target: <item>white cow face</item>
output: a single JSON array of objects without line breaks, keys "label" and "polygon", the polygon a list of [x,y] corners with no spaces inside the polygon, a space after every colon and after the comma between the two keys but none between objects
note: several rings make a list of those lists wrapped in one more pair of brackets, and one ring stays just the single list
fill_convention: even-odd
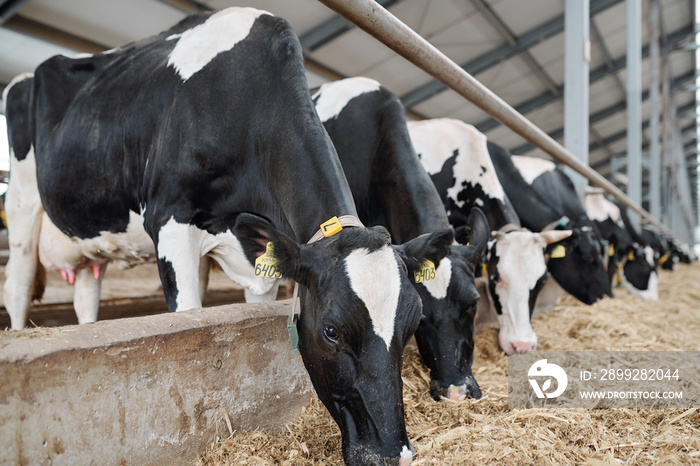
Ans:
[{"label": "white cow face", "polygon": [[522,353],[534,350],[537,346],[537,338],[530,321],[537,296],[548,277],[544,253],[547,245],[562,240],[572,233],[567,230],[548,231],[535,233],[523,229],[497,234],[489,246],[489,253],[487,267],[487,277],[491,297],[499,323],[499,342],[506,354]]}]

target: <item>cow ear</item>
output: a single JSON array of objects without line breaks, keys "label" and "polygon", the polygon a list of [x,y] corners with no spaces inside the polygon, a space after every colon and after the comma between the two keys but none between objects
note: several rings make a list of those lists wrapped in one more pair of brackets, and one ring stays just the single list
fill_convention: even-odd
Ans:
[{"label": "cow ear", "polygon": [[[455,230],[455,240],[460,244],[473,246],[478,253],[482,253],[486,246],[491,233],[489,230],[488,222],[485,215],[481,209],[475,207],[471,209],[470,214],[467,220],[468,225],[457,227]],[[493,232],[494,237],[501,233]]]},{"label": "cow ear", "polygon": [[309,268],[304,266],[303,257],[308,254],[303,253],[301,247],[291,238],[277,229],[271,222],[254,214],[242,213],[237,216],[233,232],[240,242],[246,256],[250,262],[254,265],[257,258],[266,252],[268,242],[273,242],[274,256],[278,262],[277,267],[283,277],[292,279],[307,286],[309,279]]},{"label": "cow ear", "polygon": [[449,254],[450,247],[454,241],[454,231],[450,228],[445,228],[429,234],[423,235],[396,247],[407,266],[410,271],[416,270],[421,262],[425,259],[432,261],[436,266],[443,258]]},{"label": "cow ear", "polygon": [[539,233],[539,236],[544,239],[545,243],[548,244],[556,243],[565,239],[572,235],[572,230],[549,230],[547,231],[543,231]]},{"label": "cow ear", "polygon": [[480,255],[483,253],[490,237],[490,230],[486,216],[481,209],[475,207],[472,208],[468,219],[470,230],[468,244],[474,247],[475,251]]}]

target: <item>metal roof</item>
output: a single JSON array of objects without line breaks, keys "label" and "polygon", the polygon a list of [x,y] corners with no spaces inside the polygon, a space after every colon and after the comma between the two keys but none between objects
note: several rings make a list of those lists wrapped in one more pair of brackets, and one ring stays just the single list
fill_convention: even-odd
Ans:
[{"label": "metal roof", "polygon": [[[305,53],[310,86],[343,77],[362,75],[376,79],[402,99],[411,118],[454,117],[474,125],[494,141],[517,154],[545,155],[469,102],[315,0],[0,0],[0,88],[21,72],[33,70],[39,63],[55,54],[73,55],[78,52],[97,52],[158,33],[193,12],[236,6],[250,6],[268,11],[288,20],[299,36]],[[563,137],[564,37],[564,0],[379,0],[382,5],[560,143]],[[626,154],[626,3],[621,0],[590,0],[591,23],[590,102],[590,165],[605,176],[611,176],[614,167],[624,174],[624,164],[618,157]],[[670,66],[672,95],[678,112],[695,203],[697,198],[696,175],[697,135],[695,85],[695,8],[693,0],[661,0],[661,49]],[[648,33],[645,25],[643,32],[643,103],[644,149],[648,143],[649,97]],[[642,1],[644,19],[648,16],[649,0]],[[624,175],[611,179],[624,188]]]}]

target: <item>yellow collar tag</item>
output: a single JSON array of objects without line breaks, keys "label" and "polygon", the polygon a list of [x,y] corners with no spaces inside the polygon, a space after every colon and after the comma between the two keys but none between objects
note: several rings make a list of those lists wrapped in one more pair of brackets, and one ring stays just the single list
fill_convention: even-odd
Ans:
[{"label": "yellow collar tag", "polygon": [[339,232],[343,229],[338,218],[335,216],[320,225],[321,230],[326,238],[327,237],[334,235]]},{"label": "yellow collar tag", "polygon": [[268,242],[266,246],[266,252],[255,260],[255,275],[258,276],[272,278],[281,278],[282,276],[277,268],[278,260],[274,255],[274,245],[272,242]]},{"label": "yellow collar tag", "polygon": [[611,245],[609,246],[608,255],[610,256],[614,256],[615,254],[615,249],[613,245]]},{"label": "yellow collar tag", "polygon": [[431,280],[435,278],[435,266],[433,262],[425,258],[419,265],[418,269],[414,271],[414,279],[415,283],[420,283],[426,281]]},{"label": "yellow collar tag", "polygon": [[635,255],[634,251],[629,251],[628,256],[628,260],[630,261],[634,261],[635,259]]},{"label": "yellow collar tag", "polygon": [[550,256],[552,258],[562,258],[566,256],[566,254],[565,249],[563,245],[559,244],[554,247],[551,251]]}]

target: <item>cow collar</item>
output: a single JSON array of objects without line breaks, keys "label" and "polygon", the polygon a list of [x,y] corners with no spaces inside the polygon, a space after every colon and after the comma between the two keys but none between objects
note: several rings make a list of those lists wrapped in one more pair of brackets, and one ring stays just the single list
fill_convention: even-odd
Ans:
[{"label": "cow collar", "polygon": [[[310,244],[337,233],[345,227],[365,227],[358,218],[351,215],[344,215],[339,217],[334,217],[320,225],[319,229],[306,244]],[[295,354],[301,357],[298,347],[299,340],[299,336],[297,328],[297,324],[299,315],[297,310],[298,290],[298,283],[295,282],[292,299],[292,311],[288,318],[287,325],[287,329],[290,336],[290,340]]]}]

